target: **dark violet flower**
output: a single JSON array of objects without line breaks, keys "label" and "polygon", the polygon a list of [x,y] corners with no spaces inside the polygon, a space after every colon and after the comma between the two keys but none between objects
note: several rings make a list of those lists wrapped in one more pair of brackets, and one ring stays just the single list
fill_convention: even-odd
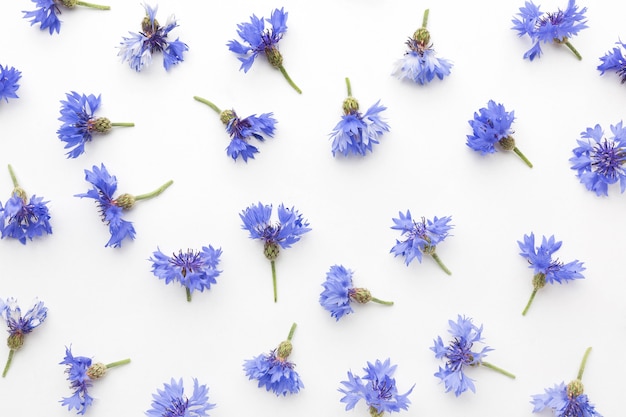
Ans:
[{"label": "dark violet flower", "polygon": [[21,72],[13,67],[3,66],[0,63],[0,100],[4,99],[7,103],[9,98],[18,98],[18,95],[16,93],[19,87],[18,81],[20,80],[21,76]]},{"label": "dark violet flower", "polygon": [[230,142],[226,149],[227,154],[235,160],[241,155],[245,163],[249,158],[254,159],[254,155],[259,150],[248,142],[255,138],[261,142],[265,140],[264,134],[268,137],[273,137],[277,121],[273,117],[273,113],[264,113],[257,117],[255,114],[242,119],[238,117],[234,110],[221,110],[210,101],[194,95],[194,99],[207,105],[219,114],[220,119],[225,126],[227,131],[231,138]]},{"label": "dark violet flower", "polygon": [[626,131],[621,122],[610,126],[613,136],[608,139],[604,137],[604,132],[599,124],[592,128],[587,128],[581,135],[582,140],[577,141],[579,146],[572,150],[575,156],[569,159],[572,164],[571,169],[577,170],[577,176],[587,189],[594,192],[599,196],[608,196],[608,185],[619,182],[622,194],[626,188],[626,173],[624,166],[626,159]]},{"label": "dark violet flower", "polygon": [[508,113],[502,104],[496,104],[493,100],[489,100],[487,108],[481,108],[478,113],[474,112],[474,119],[468,121],[473,130],[473,135],[467,135],[467,146],[483,155],[496,152],[496,143],[504,150],[513,150],[528,166],[532,168],[532,164],[522,153],[516,146],[515,140],[512,136],[513,130],[511,126],[515,118],[514,111]]},{"label": "dark violet flower", "polygon": [[515,17],[511,22],[515,25],[511,28],[517,31],[520,37],[527,35],[531,38],[533,45],[524,55],[524,58],[533,59],[540,56],[542,51],[539,43],[550,43],[565,44],[576,56],[579,60],[583,58],[568,40],[579,33],[579,31],[587,27],[585,13],[588,9],[584,7],[579,11],[574,0],[569,0],[567,8],[563,11],[559,9],[555,12],[544,13],[539,10],[539,6],[535,5],[532,1],[526,1],[525,6],[520,8],[518,14],[519,18]]},{"label": "dark violet flower", "polygon": [[373,145],[379,143],[378,138],[385,132],[389,132],[389,126],[379,114],[387,108],[378,101],[367,110],[365,114],[360,113],[358,101],[352,95],[351,87],[349,78],[346,78],[348,96],[343,103],[343,108],[344,114],[339,122],[335,127],[330,135],[332,142],[332,152],[334,157],[336,153],[340,153],[347,157],[350,154],[365,156],[368,150],[372,152]]},{"label": "dark violet flower", "polygon": [[9,348],[9,355],[1,377],[5,377],[10,367],[15,351],[19,350],[23,345],[25,336],[30,333],[44,322],[47,316],[48,309],[44,305],[44,303],[35,299],[34,306],[27,311],[22,317],[21,309],[17,304],[17,300],[11,297],[6,300],[0,299],[0,316],[7,324],[9,336],[8,335],[7,344]]},{"label": "dark violet flower", "polygon": [[534,232],[529,235],[524,235],[524,242],[517,242],[521,250],[520,255],[524,258],[528,260],[529,268],[534,269],[533,284],[533,291],[529,300],[522,314],[526,314],[538,290],[546,285],[546,283],[552,284],[556,282],[560,284],[564,282],[566,283],[575,279],[583,279],[584,277],[581,272],[585,270],[583,263],[577,260],[565,264],[556,259],[552,259],[552,254],[560,249],[562,242],[558,240],[558,243],[552,235],[548,240],[544,235],[540,247],[535,247],[535,241]]},{"label": "dark violet flower", "polygon": [[182,378],[176,381],[173,377],[169,384],[164,383],[164,390],[157,389],[157,393],[152,395],[153,399],[150,410],[146,411],[145,414],[150,417],[205,417],[209,416],[208,411],[216,406],[208,402],[208,387],[205,385],[200,385],[197,379],[193,377],[194,387],[191,397],[185,396]]},{"label": "dark violet flower", "polygon": [[553,388],[546,388],[544,394],[533,395],[531,402],[534,406],[533,413],[540,412],[547,408],[552,409],[555,417],[602,417],[600,413],[595,410],[595,406],[589,402],[588,396],[584,393],[584,387],[581,381],[582,376],[587,358],[591,348],[587,348],[578,373],[577,378],[566,385],[562,382],[559,384],[555,384]]},{"label": "dark violet flower", "polygon": [[516,378],[512,374],[483,360],[487,352],[492,351],[491,347],[485,346],[480,350],[472,350],[474,343],[483,342],[482,332],[483,326],[478,327],[472,323],[471,319],[458,315],[457,321],[449,320],[450,332],[454,339],[448,345],[444,345],[443,339],[439,336],[434,341],[434,346],[430,348],[435,354],[435,358],[446,360],[445,366],[440,368],[434,375],[444,382],[446,392],[454,391],[457,397],[467,390],[475,391],[474,380],[465,375],[464,371],[467,367],[484,366],[499,372],[511,378]]},{"label": "dark violet flower", "polygon": [[291,340],[297,324],[293,323],[287,339],[279,344],[278,348],[273,350],[268,354],[262,354],[252,359],[245,360],[243,367],[250,380],[254,379],[258,380],[258,388],[265,387],[267,391],[273,391],[277,396],[298,393],[304,386],[298,374],[294,369],[295,364],[287,359],[292,351],[292,345]]},{"label": "dark violet flower", "polygon": [[450,61],[441,58],[437,58],[433,46],[430,42],[430,33],[426,28],[429,12],[427,8],[424,13],[423,21],[422,25],[406,43],[409,47],[409,51],[405,53],[404,57],[396,62],[393,74],[400,79],[409,79],[421,85],[429,84],[436,77],[441,80],[446,76],[450,74],[450,70],[453,65]]},{"label": "dark violet flower", "polygon": [[258,239],[264,241],[264,254],[267,259],[271,261],[274,295],[274,301],[277,301],[276,277],[275,266],[275,260],[279,254],[280,248],[285,249],[290,248],[291,245],[299,241],[302,235],[311,230],[308,226],[309,224],[294,207],[286,209],[282,203],[277,208],[278,219],[278,223],[271,223],[272,205],[264,205],[259,202],[258,205],[251,205],[243,211],[239,215],[243,223],[242,228],[248,231],[251,239]]},{"label": "dark violet flower", "polygon": [[338,390],[345,395],[340,401],[346,404],[346,410],[353,409],[360,400],[363,399],[369,408],[370,415],[373,417],[378,417],[382,416],[384,412],[398,412],[401,410],[407,410],[411,401],[407,398],[415,386],[411,387],[405,394],[399,394],[398,391],[395,378],[392,377],[398,365],[391,365],[389,358],[383,362],[376,360],[374,364],[368,362],[367,367],[362,369],[366,372],[363,377],[356,376],[350,371],[348,371],[348,381],[341,381],[343,387]]},{"label": "dark violet flower", "polygon": [[47,205],[48,201],[43,201],[43,197],[38,197],[34,195],[29,200],[25,191],[19,185],[10,164],[8,168],[14,187],[11,198],[4,204],[4,208],[0,201],[0,238],[10,237],[19,240],[22,244],[26,244],[27,239],[31,240],[35,237],[41,236],[45,234],[52,234],[52,229],[49,221],[51,217]]},{"label": "dark violet flower", "polygon": [[66,143],[65,149],[71,148],[67,155],[68,158],[75,158],[84,153],[84,148],[86,143],[92,141],[92,133],[106,133],[110,131],[113,126],[133,127],[135,123],[112,123],[108,118],[102,117],[94,117],[94,114],[100,105],[101,99],[100,94],[97,97],[92,94],[88,96],[74,92],[66,93],[67,101],[61,100],[61,107],[59,120],[63,122],[62,126],[57,130],[57,134],[60,140]]},{"label": "dark violet flower", "polygon": [[372,296],[369,290],[362,288],[354,288],[352,281],[353,272],[341,265],[332,265],[326,275],[326,281],[321,285],[325,288],[320,295],[319,301],[322,307],[331,313],[331,317],[335,317],[337,321],[342,317],[353,312],[350,304],[352,301],[364,304],[370,301],[385,305],[393,305],[393,302],[382,301]]},{"label": "dark violet flower", "polygon": [[91,405],[93,401],[93,397],[88,394],[88,390],[92,385],[92,381],[102,377],[110,368],[129,363],[131,359],[127,359],[111,363],[106,365],[102,363],[96,363],[92,364],[92,360],[87,357],[77,356],[73,356],[71,349],[66,347],[66,354],[64,360],[59,364],[67,366],[66,372],[68,375],[68,380],[70,383],[70,388],[74,391],[72,397],[65,397],[61,400],[62,406],[67,406],[69,410],[76,409],[78,414],[85,414],[87,407]]},{"label": "dark violet flower", "polygon": [[183,53],[188,50],[188,46],[177,38],[174,42],[167,39],[169,32],[179,25],[174,15],[170,15],[167,20],[165,26],[161,26],[155,17],[159,6],[152,7],[144,3],[143,5],[146,12],[146,16],[141,22],[142,31],[138,33],[130,32],[130,38],[123,37],[123,40],[118,47],[120,50],[117,55],[121,57],[122,62],[128,62],[130,67],[138,72],[151,63],[153,54],[157,52],[163,52],[163,64],[166,70],[169,70],[171,66],[175,65],[183,61]]},{"label": "dark violet flower", "polygon": [[436,246],[448,237],[448,232],[453,226],[448,224],[451,220],[450,216],[439,218],[435,216],[432,220],[426,220],[423,216],[420,223],[413,220],[408,209],[406,215],[399,211],[399,218],[393,218],[394,225],[392,229],[401,231],[403,240],[396,240],[396,243],[390,252],[397,256],[401,255],[405,257],[405,262],[407,267],[415,257],[421,264],[423,254],[431,255],[440,267],[449,275],[452,274],[442,262],[436,252]]},{"label": "dark violet flower", "polygon": [[[273,10],[269,18],[264,19],[256,17],[254,14],[250,17],[250,23],[245,22],[237,25],[238,28],[237,33],[244,42],[242,43],[235,39],[227,43],[228,49],[238,55],[238,59],[242,62],[240,69],[246,72],[250,69],[256,58],[259,54],[265,54],[270,64],[274,67],[280,70],[283,75],[288,82],[297,92],[301,94],[301,90],[291,79],[287,73],[283,65],[283,57],[278,48],[278,43],[286,32],[287,28],[286,24],[288,13],[282,8]],[[265,21],[271,25],[271,29],[265,29]]]},{"label": "dark violet flower", "polygon": [[94,186],[87,193],[77,194],[76,197],[94,199],[100,211],[103,222],[109,226],[111,237],[105,246],[120,247],[124,239],[128,237],[132,240],[135,236],[135,231],[132,222],[122,219],[122,212],[133,207],[136,201],[155,197],[160,194],[174,182],[171,180],[152,192],[134,196],[130,194],[123,194],[115,198],[113,196],[117,189],[117,181],[116,177],[109,174],[103,163],[100,168],[94,165],[91,171],[85,169],[85,180]]},{"label": "dark violet flower", "polygon": [[187,296],[187,300],[191,302],[191,296],[194,290],[200,291],[209,290],[212,284],[216,284],[216,277],[220,275],[221,271],[217,269],[222,251],[221,249],[214,249],[210,244],[208,247],[203,246],[201,251],[196,251],[189,249],[185,252],[180,250],[178,254],[173,253],[171,257],[164,254],[158,249],[149,260],[153,262],[153,267],[152,271],[157,278],[164,279],[166,284],[173,282],[177,282],[186,289]]},{"label": "dark violet flower", "polygon": [[78,6],[82,6],[102,10],[110,10],[109,6],[98,5],[78,0],[30,0],[37,5],[37,9],[32,11],[23,11],[25,19],[31,19],[31,25],[40,24],[40,29],[43,30],[48,29],[51,36],[55,31],[59,34],[61,23],[57,15],[61,13],[60,6],[71,8]]},{"label": "dark violet flower", "polygon": [[615,71],[621,79],[622,84],[626,83],[626,58],[625,58],[622,50],[626,48],[626,44],[620,41],[615,43],[620,46],[614,47],[611,51],[607,52],[603,57],[599,57],[602,63],[597,68],[601,73],[602,76],[606,71]]}]

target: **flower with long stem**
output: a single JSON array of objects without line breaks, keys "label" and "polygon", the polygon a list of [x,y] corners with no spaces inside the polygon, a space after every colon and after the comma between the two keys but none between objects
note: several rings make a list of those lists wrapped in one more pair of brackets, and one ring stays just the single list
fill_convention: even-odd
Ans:
[{"label": "flower with long stem", "polygon": [[3,66],[0,63],[0,100],[4,99],[7,103],[9,98],[18,98],[18,95],[16,93],[19,87],[18,83],[21,77],[21,72],[13,67]]},{"label": "flower with long stem", "polygon": [[69,410],[76,409],[78,414],[85,414],[87,407],[91,405],[93,401],[93,397],[88,394],[88,390],[92,385],[92,381],[103,377],[107,372],[107,370],[118,366],[130,363],[130,359],[125,359],[107,364],[101,363],[93,363],[91,358],[80,356],[74,356],[71,351],[71,347],[66,347],[66,353],[64,359],[59,365],[67,365],[66,371],[70,384],[70,388],[74,391],[71,397],[63,397],[60,401],[62,406],[67,406]]},{"label": "flower with long stem", "polygon": [[16,299],[11,297],[6,300],[0,299],[0,316],[7,324],[9,336],[8,335],[7,344],[9,348],[9,354],[1,377],[5,377],[12,363],[15,352],[23,347],[25,336],[41,325],[46,319],[48,310],[44,303],[35,299],[33,306],[22,316],[21,310],[17,303]]},{"label": "flower with long stem", "polygon": [[291,341],[296,328],[296,323],[292,323],[287,339],[280,343],[277,349],[270,351],[269,354],[262,354],[252,359],[245,360],[243,367],[250,380],[255,379],[258,381],[258,388],[265,387],[267,391],[273,391],[277,396],[298,393],[304,386],[297,371],[295,371],[295,364],[288,360],[293,348]]},{"label": "flower with long stem", "polygon": [[192,395],[189,397],[184,394],[184,387],[182,378],[177,381],[172,377],[169,384],[165,383],[163,390],[157,389],[157,393],[152,395],[153,399],[150,410],[145,412],[146,416],[151,417],[205,417],[209,416],[208,411],[216,406],[209,402],[208,392],[209,388],[205,385],[200,385],[197,379],[193,377],[194,386]]},{"label": "flower with long stem", "polygon": [[622,84],[626,83],[626,59],[623,50],[626,50],[626,44],[619,40],[615,43],[619,46],[613,48],[612,50],[608,52],[602,57],[600,57],[601,64],[597,68],[603,76],[606,71],[615,71],[620,78]]},{"label": "flower with long stem", "polygon": [[[302,93],[301,89],[294,83],[283,66],[283,57],[278,48],[278,43],[286,32],[287,28],[286,24],[288,13],[283,8],[273,10],[269,18],[259,18],[253,14],[250,18],[250,23],[245,22],[237,25],[238,28],[237,33],[244,42],[242,43],[235,39],[231,40],[227,43],[228,48],[237,55],[242,64],[239,70],[244,70],[245,74],[250,69],[256,58],[259,54],[264,54],[271,65],[279,70],[292,88],[300,94]],[[265,21],[270,24],[271,28],[265,29]]]},{"label": "flower with long stem", "polygon": [[450,61],[437,57],[430,41],[430,32],[426,29],[429,13],[429,9],[424,10],[422,25],[406,43],[409,49],[405,54],[404,57],[396,62],[393,74],[400,79],[408,79],[421,85],[429,84],[436,77],[441,80],[446,76],[450,74],[450,70],[453,65]]},{"label": "flower with long stem", "polygon": [[31,26],[39,23],[41,31],[42,30],[48,29],[51,36],[55,32],[60,33],[61,22],[57,15],[61,13],[60,7],[72,8],[79,6],[102,10],[110,10],[110,6],[94,4],[80,0],[30,0],[37,5],[37,9],[32,11],[23,11],[25,19],[31,19]]},{"label": "flower with long stem", "polygon": [[240,156],[246,163],[249,158],[254,159],[254,154],[258,153],[258,149],[249,143],[253,139],[263,142],[265,139],[264,134],[268,137],[273,137],[277,121],[273,117],[273,113],[264,113],[259,116],[255,114],[242,119],[238,117],[234,110],[221,110],[214,104],[208,100],[194,95],[195,100],[205,104],[218,113],[219,117],[231,139],[226,149],[227,154],[235,160]]},{"label": "flower with long stem", "polygon": [[103,163],[100,167],[94,165],[91,171],[85,169],[85,179],[93,186],[88,192],[75,195],[77,197],[94,199],[101,214],[103,222],[109,226],[109,230],[111,237],[105,246],[120,247],[124,239],[128,237],[132,240],[135,238],[135,230],[132,222],[127,221],[122,218],[122,212],[131,208],[135,205],[136,201],[144,200],[153,198],[159,195],[173,183],[172,179],[152,192],[138,195],[132,195],[127,193],[114,197],[117,187],[117,177],[110,175]]},{"label": "flower with long stem", "polygon": [[581,272],[585,270],[583,263],[577,260],[565,264],[558,259],[553,259],[552,255],[561,248],[562,242],[556,241],[553,235],[548,239],[543,235],[541,246],[536,247],[534,232],[529,235],[524,235],[523,242],[517,242],[521,250],[520,255],[528,260],[529,268],[534,269],[533,284],[533,291],[521,315],[525,316],[532,303],[538,290],[542,288],[547,284],[568,282],[575,279],[583,279],[584,277]]},{"label": "flower with long stem", "polygon": [[67,158],[75,158],[84,153],[84,148],[86,143],[91,141],[94,133],[108,133],[112,127],[133,127],[135,123],[125,122],[111,122],[107,117],[95,117],[94,114],[100,105],[101,101],[101,96],[79,94],[75,92],[66,93],[67,100],[61,100],[61,107],[59,120],[63,122],[62,126],[57,130],[57,134],[60,140],[65,142],[65,149],[71,149],[67,154]]},{"label": "flower with long stem", "polygon": [[352,95],[350,80],[346,77],[345,79],[348,97],[343,102],[343,110],[344,114],[339,122],[330,134],[330,138],[332,141],[332,153],[334,157],[338,153],[348,156],[350,154],[365,156],[368,151],[372,152],[373,145],[379,143],[378,138],[385,132],[389,132],[389,126],[379,114],[388,108],[379,104],[380,100],[373,104],[363,115],[359,110],[359,106],[358,102]]},{"label": "flower with long stem", "polygon": [[439,335],[434,341],[434,346],[430,348],[435,354],[435,358],[447,360],[444,367],[440,367],[434,375],[444,383],[446,392],[453,391],[457,397],[467,390],[475,391],[474,380],[465,375],[464,371],[469,367],[483,366],[496,371],[514,380],[514,375],[507,371],[484,360],[483,359],[492,348],[485,346],[480,350],[471,350],[478,341],[484,344],[482,334],[483,326],[477,327],[470,318],[458,315],[456,322],[452,320],[447,321],[450,327],[449,333],[454,337],[447,346]]},{"label": "flower with long stem", "polygon": [[10,198],[3,207],[0,201],[0,238],[10,237],[19,240],[22,244],[26,244],[27,239],[31,240],[35,237],[41,236],[45,234],[52,234],[52,229],[49,221],[51,217],[47,205],[48,201],[43,201],[43,197],[38,197],[34,195],[29,200],[24,189],[19,186],[16,176],[11,165],[8,165],[9,173],[14,187]]}]

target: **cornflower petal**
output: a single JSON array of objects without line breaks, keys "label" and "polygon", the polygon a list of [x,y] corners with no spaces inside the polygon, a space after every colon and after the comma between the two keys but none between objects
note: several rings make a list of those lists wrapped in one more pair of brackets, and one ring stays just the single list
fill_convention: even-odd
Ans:
[{"label": "cornflower petal", "polygon": [[172,377],[170,383],[164,383],[163,390],[157,389],[157,393],[153,395],[152,408],[146,411],[145,414],[150,417],[205,417],[209,416],[208,411],[216,406],[208,402],[208,387],[205,385],[200,385],[197,379],[193,377],[194,387],[191,397],[185,396],[182,378],[177,381]]},{"label": "cornflower petal", "polygon": [[21,72],[13,67],[3,66],[0,63],[0,100],[4,99],[7,103],[9,98],[18,98],[18,95],[16,93],[19,87],[18,83],[21,77]]}]

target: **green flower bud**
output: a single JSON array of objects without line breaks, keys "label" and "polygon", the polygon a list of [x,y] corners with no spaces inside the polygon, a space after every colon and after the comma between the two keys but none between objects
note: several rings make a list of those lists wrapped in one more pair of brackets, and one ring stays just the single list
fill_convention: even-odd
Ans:
[{"label": "green flower bud", "polygon": [[429,255],[433,255],[436,251],[436,244],[435,246],[431,245],[425,245],[423,249],[423,253]]},{"label": "green flower bud", "polygon": [[281,342],[277,350],[277,357],[281,359],[285,359],[291,354],[292,350],[292,343],[288,340],[284,340],[286,341]]},{"label": "green flower bud", "polygon": [[146,16],[142,21],[141,25],[143,33],[148,36],[152,35],[153,33],[153,29],[159,27],[159,23],[155,18],[152,25],[149,16]]},{"label": "green flower bud", "polygon": [[264,249],[264,254],[267,259],[271,261],[275,260],[279,254],[279,247],[277,243],[273,242],[265,242]]},{"label": "green flower bud", "polygon": [[7,342],[8,347],[12,350],[16,350],[20,349],[23,345],[24,341],[24,334],[20,332],[19,332],[12,334],[8,337]]},{"label": "green flower bud", "polygon": [[92,121],[89,122],[91,122],[89,127],[91,131],[95,131],[101,133],[105,133],[111,130],[112,125],[110,120],[109,119],[104,117],[100,117]]},{"label": "green flower bud", "polygon": [[134,196],[130,194],[126,193],[121,195],[115,200],[115,204],[120,207],[127,210],[133,207],[135,203],[136,200]]},{"label": "green flower bud", "polygon": [[384,411],[379,413],[374,405],[369,407],[369,412],[371,417],[382,417],[384,413]]},{"label": "green flower bud", "polygon": [[544,273],[537,273],[537,274],[533,276],[533,278],[532,283],[534,288],[537,289],[543,288],[546,284],[546,277]]},{"label": "green flower bud", "polygon": [[62,0],[60,1],[62,5],[68,8],[72,8],[75,7],[78,1],[79,0]]},{"label": "green flower bud", "polygon": [[584,387],[581,381],[577,379],[570,382],[567,386],[567,394],[569,398],[577,397],[578,396],[584,393]]},{"label": "green flower bud", "polygon": [[359,106],[358,101],[354,98],[350,96],[350,97],[346,98],[343,103],[343,110],[346,115],[348,114],[352,114],[358,111],[359,110]]},{"label": "green flower bud", "polygon": [[94,364],[93,364],[88,368],[86,373],[89,378],[93,380],[101,377],[105,375],[107,368],[105,364],[101,363],[96,363]]},{"label": "green flower bud", "polygon": [[282,54],[280,53],[278,49],[274,46],[275,47],[267,48],[265,49],[265,53],[269,62],[272,66],[276,68],[280,68],[282,66],[283,60]]},{"label": "green flower bud", "polygon": [[223,124],[227,125],[231,120],[235,118],[235,112],[232,110],[225,110],[220,113],[220,119]]},{"label": "green flower bud", "polygon": [[500,139],[498,143],[499,143],[501,147],[505,150],[512,150],[516,147],[514,138],[511,136],[507,136],[507,137]]},{"label": "green flower bud", "polygon": [[349,294],[350,298],[354,300],[359,303],[363,303],[363,304],[371,301],[372,297],[371,293],[368,289],[362,288],[353,288],[350,292]]}]

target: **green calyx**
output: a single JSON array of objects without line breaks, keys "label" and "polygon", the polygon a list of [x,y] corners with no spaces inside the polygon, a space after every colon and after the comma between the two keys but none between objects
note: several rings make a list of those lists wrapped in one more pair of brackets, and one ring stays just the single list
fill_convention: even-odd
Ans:
[{"label": "green calyx", "polygon": [[352,114],[356,113],[359,109],[359,105],[357,100],[355,98],[350,96],[344,100],[343,105],[342,107],[345,114]]},{"label": "green calyx", "polygon": [[21,348],[23,346],[24,342],[24,334],[20,332],[18,332],[10,335],[7,340],[7,346],[12,350],[17,350]]},{"label": "green calyx", "polygon": [[267,259],[271,261],[275,260],[279,254],[279,247],[277,243],[267,241],[269,242],[265,242],[264,247],[264,254]]},{"label": "green calyx", "polygon": [[265,53],[269,62],[273,67],[278,68],[282,67],[283,62],[283,58],[282,55],[278,49],[274,46],[273,47],[267,48],[265,49]]},{"label": "green calyx", "polygon": [[515,139],[511,136],[507,136],[507,137],[500,139],[498,142],[503,149],[506,150],[512,150],[516,147],[515,143]]},{"label": "green calyx", "polygon": [[291,354],[292,350],[292,343],[288,340],[281,342],[277,350],[277,357],[281,359],[285,359]]},{"label": "green calyx", "polygon": [[225,110],[220,113],[220,121],[225,125],[227,125],[230,121],[236,117],[235,112],[232,110]]},{"label": "green calyx", "polygon": [[359,303],[360,303],[364,304],[369,302],[372,301],[373,296],[372,298],[371,292],[367,289],[363,288],[353,288],[350,292],[349,294],[350,298]]},{"label": "green calyx", "polygon": [[151,22],[150,17],[146,15],[143,19],[141,24],[142,30],[145,34],[149,36],[150,35],[154,32],[154,28],[159,27],[159,23],[155,18],[153,22]]},{"label": "green calyx", "polygon": [[567,385],[567,389],[566,391],[569,398],[573,398],[583,394],[584,390],[584,386],[580,380],[578,379],[572,381]]},{"label": "green calyx", "polygon": [[126,193],[121,195],[115,200],[116,205],[126,210],[131,209],[135,204],[136,200],[135,196],[134,196],[130,194]]},{"label": "green calyx", "polygon": [[544,273],[537,273],[537,274],[533,276],[532,285],[533,283],[533,288],[538,289],[543,288],[546,284],[546,277]]},{"label": "green calyx", "polygon": [[105,364],[98,362],[100,363],[95,363],[90,366],[87,370],[86,373],[87,375],[91,380],[100,378],[106,374],[107,368]]},{"label": "green calyx", "polygon": [[377,408],[373,405],[369,407],[369,412],[371,417],[382,417],[384,413],[384,411],[378,412]]},{"label": "green calyx", "polygon": [[110,120],[105,117],[101,117],[91,121],[88,127],[90,131],[95,131],[101,133],[106,133],[111,130],[112,124]]},{"label": "green calyx", "polygon": [[424,27],[421,27],[415,31],[413,35],[413,39],[419,44],[423,46],[427,46],[430,42],[430,34],[428,30]]}]

